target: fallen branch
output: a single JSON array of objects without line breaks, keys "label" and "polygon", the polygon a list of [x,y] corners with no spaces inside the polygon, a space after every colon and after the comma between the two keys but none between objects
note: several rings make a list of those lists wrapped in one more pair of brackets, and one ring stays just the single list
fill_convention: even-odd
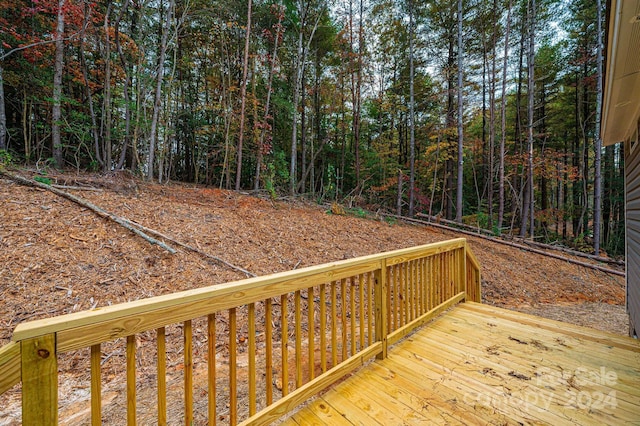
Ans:
[{"label": "fallen branch", "polygon": [[470,225],[445,219],[438,216],[431,216],[426,214],[420,213],[416,213],[416,216],[424,218],[430,223],[434,222],[437,224],[447,224],[452,225],[453,228],[462,228],[469,231],[483,234],[488,235],[493,235],[493,232],[479,227],[475,227]]},{"label": "fallen branch", "polygon": [[541,243],[519,238],[514,238],[514,241],[523,244],[534,246],[540,248],[561,251],[575,256],[582,257],[598,261],[600,262],[623,266],[625,265],[625,262],[620,260],[607,258],[577,251],[564,247]]},{"label": "fallen branch", "polygon": [[114,214],[108,212],[86,200],[54,187],[16,175],[0,170],[0,174],[18,183],[26,186],[35,187],[46,190],[65,198],[93,211],[101,217],[111,220],[144,239],[150,243],[158,246],[166,250],[172,254],[176,254],[176,250],[162,242],[151,237],[134,226],[128,221]]},{"label": "fallen branch", "polygon": [[440,224],[394,215],[387,215],[387,216],[408,222],[440,228],[450,231],[488,240],[492,242],[505,245],[538,254],[575,264],[581,266],[601,271],[610,274],[625,277],[625,273],[623,272],[584,262],[547,252],[530,247],[479,234],[473,232],[455,228]]},{"label": "fallen branch", "polygon": [[100,188],[89,187],[69,186],[63,185],[53,184],[49,186],[59,189],[75,190],[80,191],[88,191],[101,192],[104,190]]},{"label": "fallen branch", "polygon": [[228,267],[232,269],[243,273],[251,277],[256,277],[257,275],[238,266],[232,264],[216,256],[211,255],[198,249],[194,247],[181,242],[172,238],[153,229],[148,228],[134,221],[127,219],[122,218],[125,220],[134,226],[135,226],[148,233],[155,235],[160,238],[170,241],[179,246],[196,253],[204,257],[215,261]]},{"label": "fallen branch", "polygon": [[[513,240],[519,243],[544,249],[553,250],[564,252],[574,256],[586,258],[597,261],[616,265],[620,266],[624,266],[624,261],[597,256],[581,252],[564,247],[556,246],[519,238],[513,238]],[[456,229],[460,228],[474,232],[480,233],[492,237],[494,233],[487,230],[448,220],[420,213],[417,213],[416,216],[426,218],[431,223],[435,222],[437,224],[443,223],[452,225],[451,228]]]}]

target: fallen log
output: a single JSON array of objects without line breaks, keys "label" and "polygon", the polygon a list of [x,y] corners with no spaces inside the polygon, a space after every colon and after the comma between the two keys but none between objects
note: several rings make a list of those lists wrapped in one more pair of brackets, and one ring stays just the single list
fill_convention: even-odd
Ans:
[{"label": "fallen log", "polygon": [[88,201],[57,188],[7,172],[0,169],[0,174],[22,185],[38,188],[53,192],[53,193],[76,203],[91,210],[101,217],[108,219],[122,226],[126,229],[144,239],[150,243],[158,246],[173,254],[177,253],[175,249],[156,239],[146,234],[142,231],[134,226],[128,221],[97,206]]},{"label": "fallen log", "polygon": [[196,253],[204,257],[215,261],[234,270],[238,271],[247,275],[251,277],[256,277],[257,275],[238,266],[232,264],[216,256],[207,253],[187,244],[181,242],[160,232],[150,228],[148,228],[134,221],[128,219],[124,219],[133,225],[148,233],[155,235],[160,238],[170,241],[179,246]]},{"label": "fallen log", "polygon": [[396,215],[387,215],[387,216],[408,222],[422,225],[431,226],[471,236],[488,240],[495,243],[501,244],[538,254],[564,261],[610,274],[624,277],[626,276],[625,272],[620,271],[569,258],[540,250],[530,247],[479,234],[461,229],[454,228],[444,225]]},{"label": "fallen log", "polygon": [[100,188],[89,187],[71,186],[70,186],[54,184],[51,184],[50,186],[58,189],[65,190],[89,191],[100,192],[104,190]]},{"label": "fallen log", "polygon": [[564,247],[541,243],[519,238],[514,238],[513,240],[519,243],[533,246],[544,249],[556,250],[570,254],[574,256],[582,257],[598,261],[600,262],[623,266],[625,265],[625,262],[620,260],[612,259],[581,252]]},{"label": "fallen log", "polygon": [[426,214],[420,213],[416,213],[416,216],[421,217],[427,219],[431,223],[436,222],[434,223],[440,224],[440,223],[453,225],[451,226],[455,228],[460,228],[474,232],[481,233],[487,235],[495,235],[491,231],[478,227],[471,226],[466,224],[445,219],[438,216],[431,216]]},{"label": "fallen log", "polygon": [[[612,259],[581,252],[564,247],[556,246],[519,238],[513,238],[512,240],[520,243],[544,249],[554,250],[564,252],[576,256],[598,261],[604,263],[612,264],[620,266],[624,266],[625,262],[620,260]],[[495,235],[494,233],[485,229],[479,228],[449,220],[420,213],[417,213],[416,216],[428,219],[429,223],[434,223],[438,224],[442,223],[447,224],[451,224],[454,229],[460,228],[474,232],[480,233],[491,237]],[[505,242],[504,238],[501,239]]]}]

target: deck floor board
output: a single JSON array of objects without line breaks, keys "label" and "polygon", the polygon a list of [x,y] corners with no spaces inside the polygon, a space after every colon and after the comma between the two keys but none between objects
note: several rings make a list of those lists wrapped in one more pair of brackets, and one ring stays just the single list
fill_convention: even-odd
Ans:
[{"label": "deck floor board", "polygon": [[284,424],[334,425],[457,424],[551,424],[555,425],[588,424],[640,424],[640,342],[621,336],[475,303],[464,303],[455,307],[391,348],[386,359],[373,362],[300,408]]}]

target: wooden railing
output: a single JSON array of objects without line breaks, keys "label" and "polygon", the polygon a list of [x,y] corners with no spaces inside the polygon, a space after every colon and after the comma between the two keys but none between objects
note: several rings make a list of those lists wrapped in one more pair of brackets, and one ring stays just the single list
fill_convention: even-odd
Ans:
[{"label": "wooden railing", "polygon": [[[480,301],[480,273],[478,263],[463,238],[450,241],[373,255],[215,286],[166,295],[17,325],[10,344],[0,349],[0,394],[22,382],[22,424],[58,424],[58,361],[70,353],[80,353],[79,358],[88,358],[91,374],[86,387],[91,391],[90,414],[92,425],[103,422],[103,377],[104,348],[116,346],[122,341],[122,352],[126,354],[121,373],[126,380],[126,414],[127,424],[150,423],[152,413],[159,424],[191,423],[267,424],[287,413],[308,398],[374,357],[385,358],[389,346],[452,305],[465,300]],[[154,353],[154,383],[139,383],[136,355]],[[182,381],[179,407],[168,408],[168,380],[174,383],[177,376]],[[168,346],[179,348],[170,354],[181,353],[182,361],[168,364]],[[144,393],[149,388],[155,389],[151,400]]]}]

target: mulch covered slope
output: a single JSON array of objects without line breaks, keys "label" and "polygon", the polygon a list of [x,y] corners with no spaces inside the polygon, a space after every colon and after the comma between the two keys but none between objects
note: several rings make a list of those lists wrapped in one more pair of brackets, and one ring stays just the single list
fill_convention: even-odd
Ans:
[{"label": "mulch covered slope", "polygon": [[[171,254],[83,207],[44,190],[22,186],[0,176],[0,345],[7,343],[17,323],[168,293],[242,279],[245,275],[197,254],[183,250]],[[238,193],[203,187],[174,184],[164,185],[142,183],[123,173],[100,177],[67,175],[52,178],[57,184],[98,186],[102,191],[69,191],[111,212],[139,223],[259,275],[263,275],[348,258],[454,238],[451,232],[397,223],[390,225],[380,218],[367,219],[329,214],[320,206],[299,201],[272,201]],[[471,237],[471,245],[482,266],[485,303],[524,309],[544,304],[592,303],[618,305],[624,304],[624,282],[622,278]]]}]

